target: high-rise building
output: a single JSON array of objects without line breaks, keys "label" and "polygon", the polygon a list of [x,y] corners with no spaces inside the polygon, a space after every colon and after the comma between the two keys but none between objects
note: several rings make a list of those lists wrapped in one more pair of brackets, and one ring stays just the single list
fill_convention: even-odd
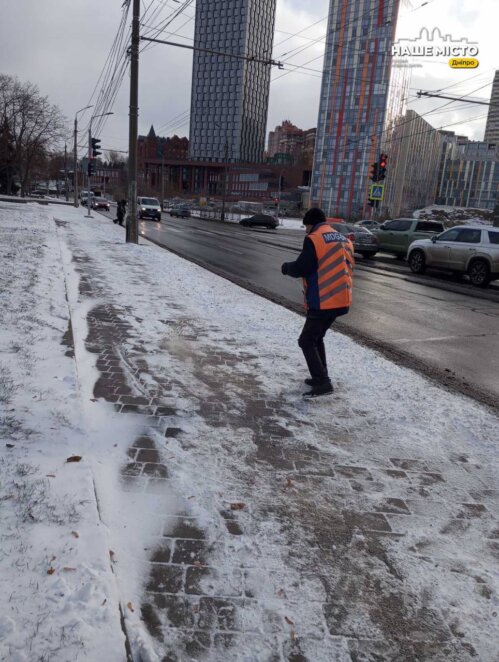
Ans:
[{"label": "high-rise building", "polygon": [[[264,154],[271,67],[269,65],[194,50],[191,104],[189,156],[193,160],[216,161],[224,160],[227,151],[228,160],[240,162],[261,162]],[[241,56],[270,57],[272,52],[276,0],[233,0],[229,3],[225,0],[204,0],[197,2],[196,11],[194,45],[198,47]]]},{"label": "high-rise building", "polygon": [[456,136],[451,132],[441,132],[443,144],[442,152],[444,156],[440,165],[441,170],[439,180],[439,185],[436,200],[437,204],[478,208],[493,210],[499,202],[499,144],[479,141],[472,141],[462,136]]},{"label": "high-rise building", "polygon": [[486,127],[485,131],[484,142],[499,145],[499,70],[496,70],[493,83],[491,97],[491,105],[488,112]]},{"label": "high-rise building", "polygon": [[297,127],[288,120],[284,120],[281,125],[275,127],[275,131],[269,131],[267,154],[270,158],[283,155],[288,155],[291,163],[309,163],[310,167],[312,162],[315,145],[316,129],[303,130]]},{"label": "high-rise building", "polygon": [[[400,5],[406,6],[407,0],[331,0],[330,5],[317,130],[317,136],[312,181],[311,202],[320,206],[330,215],[347,218],[366,215],[368,210],[369,165],[377,161],[381,152],[386,150],[383,143],[405,111],[409,70],[402,67],[396,67],[391,53]],[[387,171],[389,176],[389,159]]]},{"label": "high-rise building", "polygon": [[391,133],[390,140],[386,142],[386,149],[390,152],[389,165],[390,171],[386,183],[383,207],[393,218],[403,215],[407,215],[416,209],[421,208],[434,203],[438,187],[439,173],[439,166],[441,161],[443,137],[441,133],[413,110],[408,110],[404,118],[395,125]]}]

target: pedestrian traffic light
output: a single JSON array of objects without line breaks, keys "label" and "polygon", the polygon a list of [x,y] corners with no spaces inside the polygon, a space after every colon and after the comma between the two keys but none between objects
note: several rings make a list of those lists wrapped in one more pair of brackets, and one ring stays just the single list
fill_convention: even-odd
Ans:
[{"label": "pedestrian traffic light", "polygon": [[91,158],[88,162],[87,170],[88,174],[89,177],[95,174],[95,163]]},{"label": "pedestrian traffic light", "polygon": [[92,138],[91,141],[92,152],[92,156],[95,158],[100,155],[103,153],[99,151],[100,147],[101,140],[96,138]]},{"label": "pedestrian traffic light", "polygon": [[375,205],[375,201],[371,199],[368,202],[368,204],[370,207],[374,207]]},{"label": "pedestrian traffic light", "polygon": [[386,176],[386,168],[388,157],[387,155],[382,153],[383,154],[380,154],[379,162],[378,177],[379,177],[378,181],[384,180]]},{"label": "pedestrian traffic light", "polygon": [[370,176],[370,180],[374,182],[377,182],[379,178],[379,163],[377,162],[372,164],[371,165]]}]

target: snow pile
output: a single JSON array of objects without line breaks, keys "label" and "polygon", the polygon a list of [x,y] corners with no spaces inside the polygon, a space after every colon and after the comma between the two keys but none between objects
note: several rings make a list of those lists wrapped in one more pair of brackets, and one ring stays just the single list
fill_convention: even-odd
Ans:
[{"label": "snow pile", "polygon": [[68,330],[69,319],[59,245],[46,208],[30,205],[0,204],[1,237],[0,242],[0,284],[4,302],[1,309],[0,362],[0,544],[0,659],[12,662],[30,662],[34,660],[123,660],[124,640],[119,621],[118,596],[109,558],[107,534],[97,513],[90,453],[86,453],[86,439],[82,427],[78,380],[74,364],[65,355],[67,349],[60,341]]},{"label": "snow pile", "polygon": [[448,227],[465,223],[473,223],[487,225],[492,225],[492,211],[485,209],[480,209],[448,206],[442,205],[432,205],[413,212],[413,217],[423,220],[439,220],[445,222]]}]

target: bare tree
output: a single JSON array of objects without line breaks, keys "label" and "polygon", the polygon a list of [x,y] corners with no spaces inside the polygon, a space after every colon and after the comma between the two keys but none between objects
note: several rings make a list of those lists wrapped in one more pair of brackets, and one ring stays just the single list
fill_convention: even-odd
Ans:
[{"label": "bare tree", "polygon": [[[9,135],[11,146],[12,173],[9,193],[13,188],[13,175],[20,181],[22,195],[26,194],[29,188],[34,171],[38,168],[43,167],[50,152],[57,149],[67,133],[67,125],[61,112],[57,106],[50,104],[47,97],[43,97],[36,86],[30,83],[21,83],[18,79],[5,75],[0,75],[0,126],[5,127]],[[2,165],[2,155],[0,151],[0,165]]]},{"label": "bare tree", "polygon": [[119,167],[123,166],[128,162],[124,154],[114,150],[110,150],[106,152],[106,158],[109,165]]}]

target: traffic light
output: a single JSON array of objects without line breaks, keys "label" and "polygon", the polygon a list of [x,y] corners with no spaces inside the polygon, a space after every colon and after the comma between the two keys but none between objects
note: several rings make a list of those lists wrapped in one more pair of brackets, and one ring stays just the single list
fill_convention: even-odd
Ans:
[{"label": "traffic light", "polygon": [[95,174],[95,163],[91,158],[88,162],[87,170],[88,174],[89,177]]},{"label": "traffic light", "polygon": [[386,168],[388,157],[387,155],[382,153],[379,158],[378,181],[381,181],[385,179],[386,175]]},{"label": "traffic light", "polygon": [[370,207],[374,207],[375,205],[375,201],[371,199],[368,202],[368,204]]},{"label": "traffic light", "polygon": [[371,165],[370,176],[370,180],[376,183],[379,179],[379,163],[377,162],[372,164]]},{"label": "traffic light", "polygon": [[103,153],[99,151],[100,147],[101,140],[96,138],[92,138],[91,141],[92,152],[92,156],[95,158],[100,155]]}]

